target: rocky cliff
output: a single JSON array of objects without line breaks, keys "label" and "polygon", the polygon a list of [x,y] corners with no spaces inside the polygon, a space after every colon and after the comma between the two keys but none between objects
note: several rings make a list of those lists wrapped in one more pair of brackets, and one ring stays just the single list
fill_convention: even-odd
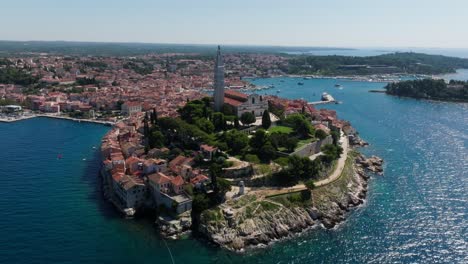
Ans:
[{"label": "rocky cliff", "polygon": [[236,203],[227,204],[205,212],[201,215],[201,221],[198,229],[205,237],[224,248],[235,251],[243,251],[249,248],[265,246],[283,238],[291,237],[314,226],[322,226],[326,228],[332,228],[345,219],[346,212],[351,208],[363,203],[367,190],[367,177],[362,166],[355,162],[355,155],[348,158],[342,177],[328,185],[314,189],[310,193],[309,200],[301,198],[305,192],[290,194],[286,197],[275,196],[271,197],[246,196],[238,199]]}]

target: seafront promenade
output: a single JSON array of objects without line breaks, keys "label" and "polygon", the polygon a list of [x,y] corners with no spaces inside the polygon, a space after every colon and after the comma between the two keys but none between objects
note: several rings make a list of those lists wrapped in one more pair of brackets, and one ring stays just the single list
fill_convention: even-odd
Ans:
[{"label": "seafront promenade", "polygon": [[109,121],[105,121],[90,119],[82,119],[74,118],[66,116],[62,116],[54,114],[30,114],[32,115],[27,115],[15,117],[0,117],[0,122],[10,123],[13,122],[39,117],[51,118],[68,120],[72,121],[81,122],[93,123],[105,125],[112,126],[116,123],[115,122]]}]

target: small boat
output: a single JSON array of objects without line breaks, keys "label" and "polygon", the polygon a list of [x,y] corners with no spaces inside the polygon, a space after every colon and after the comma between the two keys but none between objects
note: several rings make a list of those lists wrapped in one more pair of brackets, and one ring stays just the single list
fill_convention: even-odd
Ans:
[{"label": "small boat", "polygon": [[278,89],[276,92],[276,93],[280,93],[282,91]]},{"label": "small boat", "polygon": [[297,85],[304,85],[304,83],[302,82],[298,82]]},{"label": "small boat", "polygon": [[58,154],[57,157],[57,159],[62,159],[62,154]]},{"label": "small boat", "polygon": [[342,85],[340,84],[335,84],[336,89],[337,88],[342,87]]}]

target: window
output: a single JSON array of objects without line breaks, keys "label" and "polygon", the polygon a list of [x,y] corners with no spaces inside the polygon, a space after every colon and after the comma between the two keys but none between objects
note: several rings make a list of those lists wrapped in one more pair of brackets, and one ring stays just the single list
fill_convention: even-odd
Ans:
[{"label": "window", "polygon": [[263,99],[261,95],[260,97],[260,101],[263,101]]},{"label": "window", "polygon": [[255,99],[256,98],[252,97],[252,104],[255,104]]}]

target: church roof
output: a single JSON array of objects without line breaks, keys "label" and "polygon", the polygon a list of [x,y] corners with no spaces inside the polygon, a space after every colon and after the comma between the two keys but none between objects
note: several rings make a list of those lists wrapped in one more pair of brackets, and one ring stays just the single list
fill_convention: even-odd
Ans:
[{"label": "church roof", "polygon": [[225,96],[236,100],[243,101],[245,102],[248,99],[248,95],[234,90],[225,90],[224,94]]},{"label": "church roof", "polygon": [[237,99],[232,99],[228,97],[224,97],[224,103],[232,106],[236,107],[242,104],[243,102],[244,101],[235,100]]}]

